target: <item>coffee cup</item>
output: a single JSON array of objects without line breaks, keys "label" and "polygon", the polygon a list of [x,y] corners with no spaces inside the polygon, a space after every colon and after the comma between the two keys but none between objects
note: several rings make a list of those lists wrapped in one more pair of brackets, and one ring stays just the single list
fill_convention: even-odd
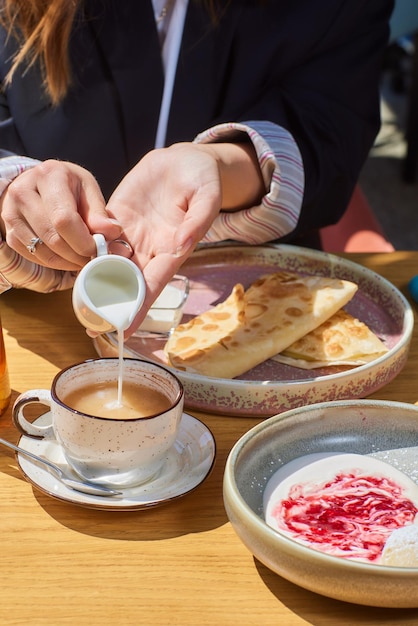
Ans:
[{"label": "coffee cup", "polygon": [[[13,409],[13,422],[20,432],[30,437],[55,439],[61,446],[69,466],[83,479],[105,485],[126,488],[147,482],[159,474],[170,450],[176,440],[183,412],[184,394],[182,384],[174,374],[163,366],[137,359],[123,359],[123,390],[121,403],[118,398],[119,358],[101,358],[86,361],[63,369],[55,376],[50,389],[36,389],[22,393],[16,400]],[[51,424],[41,425],[29,422],[25,415],[25,406],[39,404],[50,408]]]},{"label": "coffee cup", "polygon": [[131,260],[121,255],[108,253],[108,247],[102,234],[94,234],[98,254],[86,264],[79,273],[73,286],[72,301],[75,314],[80,323],[89,330],[99,334],[116,330],[123,331],[129,328],[144,301],[146,290],[145,281],[141,271]]}]

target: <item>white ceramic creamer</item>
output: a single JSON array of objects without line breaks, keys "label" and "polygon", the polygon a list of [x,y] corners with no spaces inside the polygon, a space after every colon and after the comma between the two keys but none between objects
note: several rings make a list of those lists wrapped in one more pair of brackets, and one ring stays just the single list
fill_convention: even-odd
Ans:
[{"label": "white ceramic creamer", "polygon": [[121,333],[130,326],[143,303],[146,292],[145,282],[141,271],[132,261],[122,256],[108,253],[107,246],[103,235],[95,234],[95,238],[98,256],[89,261],[78,275],[73,288],[72,297],[73,306],[76,317],[87,329],[100,334],[116,330]]},{"label": "white ceramic creamer", "polygon": [[98,256],[87,263],[78,275],[73,288],[72,299],[75,314],[79,321],[89,330],[100,334],[117,330],[119,359],[118,394],[114,404],[115,408],[123,406],[123,387],[124,365],[123,357],[124,331],[130,326],[143,303],[146,292],[145,282],[141,271],[132,261],[120,255],[108,254],[108,249],[104,236],[100,234],[94,234]]}]

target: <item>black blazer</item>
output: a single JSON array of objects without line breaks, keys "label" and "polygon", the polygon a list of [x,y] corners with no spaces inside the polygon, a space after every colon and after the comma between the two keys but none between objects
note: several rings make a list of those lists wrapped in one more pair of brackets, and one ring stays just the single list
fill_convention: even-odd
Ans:
[{"label": "black blazer", "polygon": [[[178,66],[167,133],[167,143],[192,140],[197,133],[217,123],[232,121],[270,120],[288,129],[294,137],[301,151],[306,175],[303,210],[298,230],[303,231],[337,221],[347,204],[361,168],[379,128],[379,83],[381,59],[388,37],[388,23],[394,0],[231,0],[219,24],[215,27],[199,1],[190,0]],[[73,84],[64,102],[58,108],[52,108],[43,94],[39,70],[36,66],[18,76],[0,97],[0,157],[10,152],[40,159],[55,158],[74,161],[92,171],[107,198],[125,173],[148,151],[153,148],[163,86],[163,70],[151,2],[134,0],[85,0],[83,15],[79,16],[71,42],[71,58],[74,70]],[[15,44],[0,31],[0,80],[6,75]]]}]

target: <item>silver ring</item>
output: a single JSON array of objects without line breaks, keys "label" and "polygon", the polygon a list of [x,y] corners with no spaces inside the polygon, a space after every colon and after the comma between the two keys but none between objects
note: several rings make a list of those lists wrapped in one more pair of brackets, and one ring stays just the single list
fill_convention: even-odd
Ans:
[{"label": "silver ring", "polygon": [[[125,256],[127,258],[131,258],[133,255],[133,249],[131,245],[125,240],[121,239],[117,239],[112,241],[108,243],[108,249],[110,254],[121,254],[121,256]],[[119,252],[118,251],[118,245],[123,249]]]},{"label": "silver ring", "polygon": [[30,239],[30,244],[26,246],[27,250],[32,254],[35,254],[36,252],[36,247],[38,244],[42,246],[43,242],[39,237],[34,237]]}]

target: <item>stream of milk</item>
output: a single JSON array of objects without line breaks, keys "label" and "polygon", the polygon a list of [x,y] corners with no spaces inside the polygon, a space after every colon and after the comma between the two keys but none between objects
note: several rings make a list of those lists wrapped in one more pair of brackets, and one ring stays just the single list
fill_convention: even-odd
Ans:
[{"label": "stream of milk", "polygon": [[124,332],[129,326],[132,320],[136,305],[136,299],[132,299],[124,301],[116,302],[111,304],[107,304],[97,307],[98,313],[111,324],[117,330],[118,348],[118,356],[119,360],[118,367],[118,395],[115,403],[115,407],[122,407],[123,380]]}]

